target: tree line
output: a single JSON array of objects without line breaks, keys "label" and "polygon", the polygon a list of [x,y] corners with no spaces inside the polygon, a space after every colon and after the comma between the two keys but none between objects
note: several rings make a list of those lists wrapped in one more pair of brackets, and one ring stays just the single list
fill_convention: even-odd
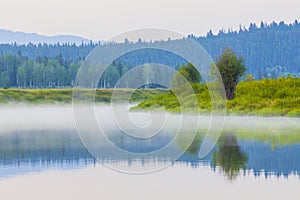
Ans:
[{"label": "tree line", "polygon": [[232,31],[230,28],[228,31],[220,30],[218,34],[214,34],[210,31],[205,37],[196,37],[192,35],[188,36],[195,39],[215,58],[220,55],[224,48],[229,47],[233,49],[238,55],[244,58],[247,72],[253,75],[256,79],[267,78],[277,78],[281,76],[292,75],[300,77],[300,56],[299,52],[300,44],[300,24],[296,19],[293,23],[287,24],[282,21],[278,23],[274,22],[267,24],[263,22],[258,25],[252,22],[248,28],[240,26],[239,31]]},{"label": "tree line", "polygon": [[[196,40],[204,47],[213,58],[217,60],[219,56],[226,47],[230,47],[240,57],[244,58],[247,73],[252,74],[253,78],[257,79],[266,78],[276,78],[289,75],[300,77],[300,56],[299,52],[300,42],[299,31],[300,33],[300,24],[296,19],[293,23],[289,24],[282,22],[278,23],[274,22],[270,24],[262,23],[258,25],[252,23],[248,28],[242,27],[237,31],[227,30],[220,30],[218,34],[213,34],[211,30],[206,36],[200,37],[189,35],[188,37]],[[120,48],[124,47],[150,43],[155,43],[159,44],[166,43],[172,44],[173,40],[165,41],[145,42],[141,40],[134,42],[130,42],[127,40],[123,43],[96,43],[82,44],[78,46],[74,44],[40,44],[36,45],[30,44],[25,45],[11,44],[0,44],[0,87],[27,87],[34,88],[47,87],[51,88],[58,87],[72,87],[74,83],[77,71],[79,67],[91,50],[97,46],[102,47],[113,47]],[[187,62],[183,59],[168,52],[142,50],[120,58],[110,67],[108,71],[99,83],[99,87],[113,87],[116,80],[120,76],[133,67],[147,63],[160,63],[178,69]],[[185,37],[177,42],[180,46],[180,41],[185,40]]]},{"label": "tree line", "polygon": [[[62,56],[60,55],[53,59],[46,57],[34,59],[30,59],[21,55],[5,54],[0,56],[0,87],[7,88],[13,87],[24,88],[54,88],[73,87],[76,77],[78,70],[82,64],[83,60],[77,62],[69,61],[64,60]],[[106,88],[113,87],[121,76],[128,71],[127,67],[119,62],[113,62],[107,69],[104,74],[99,81],[98,87]],[[92,68],[91,73],[95,73]]]}]

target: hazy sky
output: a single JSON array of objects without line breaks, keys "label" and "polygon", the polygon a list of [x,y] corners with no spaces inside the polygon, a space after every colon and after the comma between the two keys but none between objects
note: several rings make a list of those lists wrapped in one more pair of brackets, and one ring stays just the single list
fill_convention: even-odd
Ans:
[{"label": "hazy sky", "polygon": [[228,29],[230,27],[234,29],[238,28],[240,24],[248,26],[250,22],[257,22],[264,21],[268,22],[284,20],[288,23],[300,18],[300,0],[253,0],[249,1],[241,0],[185,0],[181,1],[171,0],[86,0],[82,1],[70,0],[1,0],[0,7],[0,28],[9,29],[15,31],[34,32],[47,35],[70,34],[84,37],[95,40],[106,40],[117,34],[134,29],[149,27],[163,28],[173,30],[186,35],[192,33],[196,35],[201,35],[205,33],[210,29],[216,31],[222,28]]}]

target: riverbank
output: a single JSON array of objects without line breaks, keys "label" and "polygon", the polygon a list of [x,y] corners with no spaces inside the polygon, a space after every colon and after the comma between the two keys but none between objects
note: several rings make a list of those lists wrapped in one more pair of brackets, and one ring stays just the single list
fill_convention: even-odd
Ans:
[{"label": "riverbank", "polygon": [[[256,81],[241,82],[237,85],[236,92],[236,96],[234,100],[226,101],[227,114],[232,115],[263,116],[277,116],[300,117],[300,78],[282,78],[276,80],[272,79]],[[131,110],[166,110],[172,113],[177,113],[181,112],[181,108],[175,95],[170,90],[162,89],[139,89],[134,91],[131,89],[118,89],[115,96],[118,101],[126,101],[129,94],[133,93],[130,98],[130,103],[138,103],[138,105]],[[72,104],[73,88],[57,89],[19,89],[13,88],[11,89],[0,89],[0,104]],[[209,114],[211,109],[211,101],[208,89],[205,84],[197,84],[193,86],[198,99],[200,112],[203,114]],[[92,98],[95,93],[95,103],[110,103],[113,89],[99,89],[94,93],[94,89],[83,89],[84,97]]]},{"label": "riverbank", "polygon": [[[251,81],[247,82],[243,81],[238,84],[236,90],[236,96],[234,100],[227,100],[226,102],[227,114],[232,115],[262,116],[277,116],[300,117],[300,78],[281,78],[276,80],[272,79],[265,79],[257,81]],[[153,97],[143,101],[132,110],[149,110],[164,109],[173,113],[177,113],[182,111],[175,94],[170,91],[170,92]],[[201,113],[209,113],[211,109],[211,101],[208,89],[205,84],[198,84],[193,86],[199,103],[199,108]]]},{"label": "riverbank", "polygon": [[[11,89],[0,89],[0,104],[13,104],[17,103],[32,104],[68,104],[72,103],[73,88],[59,89],[21,89],[13,88]],[[164,93],[167,91],[165,90],[156,90],[152,89],[142,90],[139,89],[134,91],[130,89],[120,89],[114,94],[118,94],[114,97],[118,100],[123,101],[127,101],[127,96],[133,92],[130,98],[130,102],[135,103],[139,102]],[[95,103],[110,103],[113,89],[100,89],[96,90],[96,92],[92,89],[84,89],[80,91],[82,91],[85,97],[91,98],[95,95]]]}]

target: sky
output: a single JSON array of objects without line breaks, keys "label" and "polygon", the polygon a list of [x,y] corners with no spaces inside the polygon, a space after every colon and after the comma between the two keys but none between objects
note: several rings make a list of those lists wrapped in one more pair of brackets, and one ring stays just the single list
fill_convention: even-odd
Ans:
[{"label": "sky", "polygon": [[185,35],[191,34],[198,35],[203,35],[211,29],[214,33],[223,28],[226,30],[229,28],[238,29],[240,24],[247,27],[250,22],[260,23],[262,21],[269,23],[273,21],[278,22],[282,20],[288,22],[292,22],[296,19],[300,20],[300,0],[263,0],[253,0],[249,1],[241,0],[182,0],[184,1],[173,0],[71,0],[1,0],[0,7],[0,28],[16,31],[31,32],[47,35],[74,35],[94,40],[108,40],[112,37],[121,33],[136,29],[145,28],[158,28],[172,30]]}]

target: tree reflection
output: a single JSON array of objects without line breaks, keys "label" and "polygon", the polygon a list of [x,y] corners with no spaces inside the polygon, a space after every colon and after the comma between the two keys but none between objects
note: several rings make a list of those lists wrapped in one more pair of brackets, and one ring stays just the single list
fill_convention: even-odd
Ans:
[{"label": "tree reflection", "polygon": [[218,151],[213,153],[213,163],[214,167],[219,166],[220,166],[227,177],[231,180],[236,179],[241,169],[245,170],[246,169],[246,165],[248,161],[248,157],[246,153],[241,150],[237,140],[236,136],[232,134],[228,134],[223,136],[219,139],[218,146]]},{"label": "tree reflection", "polygon": [[194,139],[193,141],[186,151],[186,153],[190,154],[190,155],[194,156],[198,155],[199,150],[202,142],[202,137],[201,133],[197,133],[197,134]]}]

